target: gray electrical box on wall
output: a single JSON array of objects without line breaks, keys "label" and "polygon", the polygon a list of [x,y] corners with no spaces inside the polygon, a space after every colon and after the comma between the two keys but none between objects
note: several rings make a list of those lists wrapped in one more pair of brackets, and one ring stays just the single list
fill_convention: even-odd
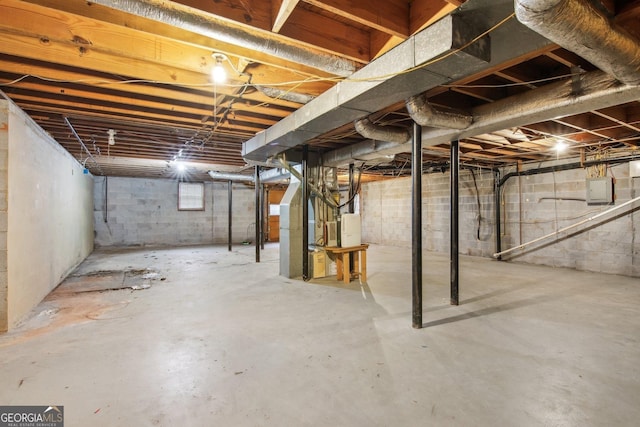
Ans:
[{"label": "gray electrical box on wall", "polygon": [[613,204],[614,200],[614,185],[612,177],[600,177],[598,178],[588,178],[586,181],[586,199],[588,205],[604,205]]}]

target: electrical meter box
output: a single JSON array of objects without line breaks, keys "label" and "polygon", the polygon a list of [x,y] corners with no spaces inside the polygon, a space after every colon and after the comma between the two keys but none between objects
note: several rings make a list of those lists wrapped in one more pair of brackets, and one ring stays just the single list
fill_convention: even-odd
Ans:
[{"label": "electrical meter box", "polygon": [[608,205],[614,203],[614,183],[612,177],[600,177],[598,178],[588,178],[586,182],[586,200],[588,205]]}]

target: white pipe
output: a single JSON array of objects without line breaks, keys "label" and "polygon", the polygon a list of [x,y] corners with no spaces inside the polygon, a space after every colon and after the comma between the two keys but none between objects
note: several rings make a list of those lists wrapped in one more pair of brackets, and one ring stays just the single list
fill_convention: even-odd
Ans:
[{"label": "white pipe", "polygon": [[[323,194],[321,190],[311,183],[309,181],[307,184],[312,193],[316,194],[318,196],[329,206],[337,209],[338,207],[334,200],[328,198]],[[301,182],[303,181],[303,177],[301,173],[295,169],[291,167],[289,163],[283,158],[278,158],[278,160],[281,164],[283,168],[290,172],[295,178]]]},{"label": "white pipe", "polygon": [[500,256],[525,247],[535,243],[539,242],[586,223],[606,215],[612,212],[634,203],[637,201],[640,201],[640,197],[637,197],[626,202],[620,205],[614,207],[571,225],[525,243],[503,251],[493,254],[494,259]]}]

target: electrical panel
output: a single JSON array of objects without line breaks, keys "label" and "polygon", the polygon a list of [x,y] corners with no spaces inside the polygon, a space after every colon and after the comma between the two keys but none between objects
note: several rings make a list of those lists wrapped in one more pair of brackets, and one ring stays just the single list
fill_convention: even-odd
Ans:
[{"label": "electrical panel", "polygon": [[632,161],[629,163],[630,167],[630,177],[632,178],[636,178],[640,177],[640,160],[634,160],[636,161]]},{"label": "electrical panel", "polygon": [[614,183],[612,177],[601,177],[597,178],[588,178],[586,182],[586,200],[588,205],[606,205],[613,204],[614,200]]}]

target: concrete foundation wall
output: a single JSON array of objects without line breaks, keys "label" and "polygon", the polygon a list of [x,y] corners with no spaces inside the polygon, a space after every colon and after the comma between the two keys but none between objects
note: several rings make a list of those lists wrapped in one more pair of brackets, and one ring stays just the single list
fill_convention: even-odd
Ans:
[{"label": "concrete foundation wall", "polygon": [[[224,182],[205,182],[205,211],[179,211],[177,206],[178,194],[178,180],[116,177],[95,177],[94,201],[95,241],[96,246],[134,246],[157,245],[219,244],[226,243],[228,238],[228,184]],[[247,239],[253,243],[255,239],[255,188],[236,182],[233,186],[233,203],[232,240],[236,245]]]},{"label": "concrete foundation wall", "polygon": [[8,168],[9,120],[9,112],[8,103],[0,99],[0,331],[7,331],[9,323],[8,312],[8,256],[7,251],[8,217]]},{"label": "concrete foundation wall", "polygon": [[[574,170],[509,179],[504,187],[502,229],[502,248],[506,249],[542,236],[555,230],[572,224],[610,208],[612,206],[587,206],[585,201],[557,200],[561,198],[586,198],[586,172],[582,169]],[[605,221],[569,239],[537,249],[532,247],[510,259],[530,263],[633,276],[640,276],[640,208],[612,220]],[[411,178],[399,178],[362,185],[361,201],[363,242],[406,247],[411,246]],[[495,251],[495,223],[493,174],[487,171],[474,170],[476,181],[469,170],[462,170],[460,178],[460,237],[459,252],[466,255],[491,257]],[[423,248],[429,251],[448,252],[450,243],[449,230],[450,207],[449,172],[426,174],[423,178]],[[640,178],[629,178],[629,164],[611,167],[611,172],[616,178],[617,205],[640,195]]]},{"label": "concrete foundation wall", "polygon": [[0,191],[3,195],[0,207],[0,225],[6,238],[2,238],[3,261],[0,265],[6,287],[6,307],[4,312],[5,330],[15,325],[74,269],[93,250],[93,223],[92,219],[93,189],[92,175],[84,174],[84,168],[66,151],[50,137],[13,103],[2,100],[0,106],[3,115],[0,123],[0,170]]},{"label": "concrete foundation wall", "polygon": [[[611,168],[607,175],[616,177],[615,192],[616,196],[615,205],[595,206],[585,203],[587,171],[581,169],[524,177],[511,178],[505,186],[503,198],[504,207],[502,247],[506,249],[532,240],[579,222],[627,201],[640,195],[640,178],[629,178],[629,164],[622,164]],[[582,270],[640,277],[640,203],[635,203],[636,210],[626,209],[576,228],[572,233],[577,232],[573,237],[567,239],[567,233],[562,233],[557,240],[552,238],[546,245],[539,245],[508,255],[509,259],[530,263],[559,267],[567,267]]]},{"label": "concrete foundation wall", "polygon": [[[363,184],[361,196],[362,230],[364,242],[405,247],[411,246],[411,178],[398,178],[388,180]],[[494,245],[493,179],[491,173],[477,171],[475,185],[471,173],[463,170],[460,177],[460,253],[477,256],[491,256]],[[449,175],[438,173],[423,176],[423,248],[429,251],[448,252],[450,241],[449,235],[450,205]],[[476,185],[478,189],[480,207],[476,195]],[[478,224],[480,231],[478,239]]]}]

